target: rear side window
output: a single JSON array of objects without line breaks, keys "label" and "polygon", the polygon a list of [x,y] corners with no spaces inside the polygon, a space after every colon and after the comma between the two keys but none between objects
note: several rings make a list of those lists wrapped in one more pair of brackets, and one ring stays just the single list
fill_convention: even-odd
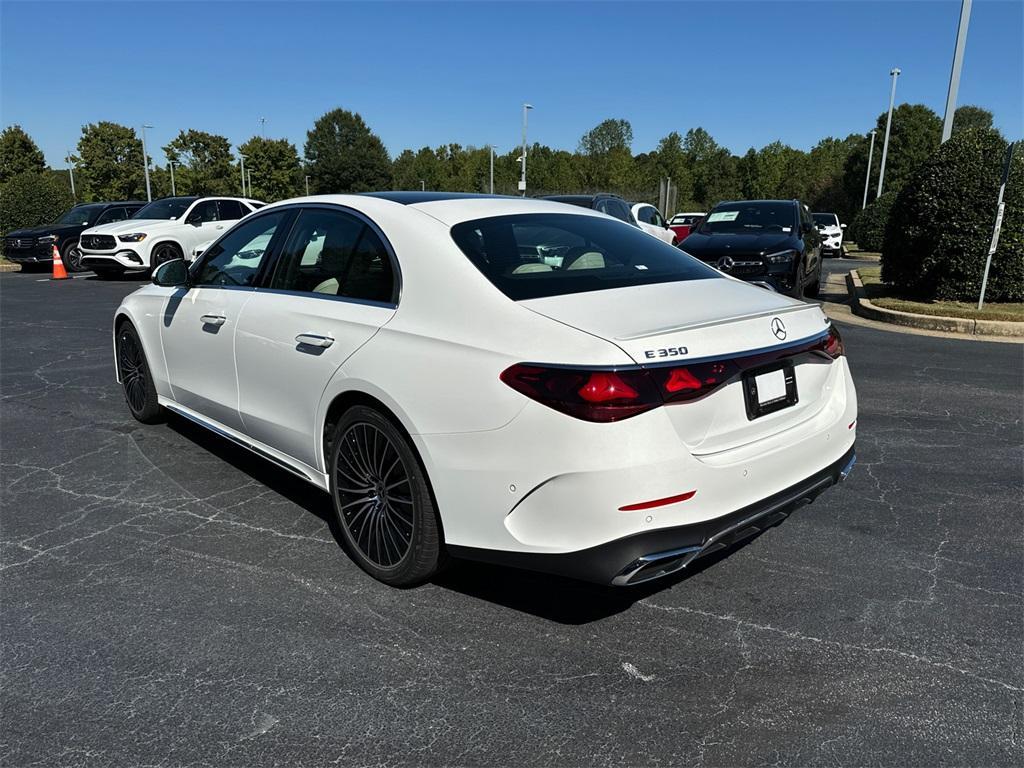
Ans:
[{"label": "rear side window", "polygon": [[248,209],[244,208],[240,202],[233,200],[220,200],[218,203],[220,220],[237,220],[249,213]]},{"label": "rear side window", "polygon": [[103,212],[97,220],[96,225],[118,222],[126,219],[128,215],[125,208],[119,207],[110,208]]},{"label": "rear side window", "polygon": [[721,274],[674,247],[634,227],[594,216],[565,214],[521,214],[464,222],[452,228],[452,238],[469,259],[496,287],[513,301],[648,284],[716,278]]},{"label": "rear side window", "polygon": [[394,281],[391,260],[382,242],[374,230],[361,220],[345,213],[323,209],[302,210],[293,226],[270,286],[270,288],[385,303],[394,301]]}]

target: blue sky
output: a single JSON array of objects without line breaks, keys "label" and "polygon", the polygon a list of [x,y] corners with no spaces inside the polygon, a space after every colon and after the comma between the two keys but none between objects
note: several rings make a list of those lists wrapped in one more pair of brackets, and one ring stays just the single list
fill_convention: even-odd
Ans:
[{"label": "blue sky", "polygon": [[[62,168],[64,151],[75,147],[82,124],[106,119],[135,126],[148,121],[150,152],[162,163],[160,147],[189,126],[224,135],[236,145],[259,132],[259,117],[266,117],[266,135],[289,138],[301,152],[305,134],[317,116],[337,106],[359,112],[392,152],[450,142],[479,146],[493,142],[503,152],[519,141],[521,102],[531,101],[529,140],[573,150],[581,134],[608,116],[628,119],[634,128],[634,152],[649,151],[666,133],[702,126],[736,154],[778,139],[805,150],[824,136],[866,131],[887,107],[890,67],[902,68],[896,101],[921,102],[943,113],[960,0],[905,2],[572,2],[568,3],[124,2],[0,2],[0,124],[20,123],[42,147],[50,164]],[[1024,134],[1024,1],[974,0],[959,101],[992,109],[998,129],[1012,139]]]}]

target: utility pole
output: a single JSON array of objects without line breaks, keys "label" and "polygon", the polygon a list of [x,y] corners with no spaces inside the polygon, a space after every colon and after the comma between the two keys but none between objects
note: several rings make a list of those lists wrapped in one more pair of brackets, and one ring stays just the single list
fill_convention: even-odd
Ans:
[{"label": "utility pole", "polygon": [[523,111],[522,134],[521,176],[519,184],[519,190],[524,198],[526,195],[527,152],[527,137],[528,111],[534,108],[531,104],[525,103],[522,106]]},{"label": "utility pole", "polygon": [[153,128],[152,125],[143,124],[141,132],[142,144],[144,159],[144,169],[147,198],[148,203],[152,201],[150,180],[148,164],[148,156],[146,147],[145,132],[146,128]]},{"label": "utility pole", "polygon": [[954,54],[947,98],[941,141],[942,144],[949,139],[951,135],[956,107],[958,91],[971,9],[972,0],[962,0],[961,10]]},{"label": "utility pole", "polygon": [[261,117],[260,116],[259,121],[261,125],[261,137],[265,139],[265,125],[266,119],[265,117]]},{"label": "utility pole", "polygon": [[309,196],[309,182],[310,176],[306,174],[305,179],[305,192],[306,196]]},{"label": "utility pole", "polygon": [[885,171],[892,119],[897,79],[901,72],[900,68],[893,68],[890,72],[892,79],[890,101],[882,154],[879,180],[877,190],[876,199],[882,195],[884,176]]},{"label": "utility pole", "polygon": [[251,169],[251,168],[247,171],[248,191],[248,197],[252,197]]},{"label": "utility pole", "polygon": [[172,196],[176,196],[176,191],[174,171],[174,167],[175,163],[173,160],[169,160],[169,164]]},{"label": "utility pole", "polygon": [[246,197],[246,176],[245,165],[244,161],[246,156],[240,152],[239,154],[241,166],[240,167],[241,173],[242,195],[244,197]]},{"label": "utility pole", "polygon": [[494,195],[494,158],[495,150],[494,145],[488,145],[490,152],[490,194]]},{"label": "utility pole", "polygon": [[66,156],[66,161],[68,164],[68,169],[70,178],[70,182],[73,199],[74,202],[77,203],[77,196],[76,196],[74,179],[72,161],[72,157],[69,149]]},{"label": "utility pole", "polygon": [[866,207],[873,156],[873,150],[877,131],[875,130],[870,131],[871,139],[866,175],[862,205],[862,210]]}]

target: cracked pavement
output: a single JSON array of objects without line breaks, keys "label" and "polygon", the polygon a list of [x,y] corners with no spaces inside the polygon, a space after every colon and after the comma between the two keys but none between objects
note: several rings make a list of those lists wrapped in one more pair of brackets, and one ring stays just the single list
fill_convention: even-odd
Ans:
[{"label": "cracked pavement", "polygon": [[329,529],[329,499],[281,470],[180,419],[150,428],[132,421],[113,376],[109,325],[115,306],[138,283],[82,279],[54,284],[28,273],[0,275],[0,640],[0,766],[512,765],[1024,765],[1024,510],[1022,506],[1024,359],[1021,346],[914,336],[841,324],[860,397],[858,465],[848,481],[745,546],[704,562],[692,574],[632,591],[614,590],[501,568],[462,563],[421,589],[397,591],[375,583],[348,561]]}]

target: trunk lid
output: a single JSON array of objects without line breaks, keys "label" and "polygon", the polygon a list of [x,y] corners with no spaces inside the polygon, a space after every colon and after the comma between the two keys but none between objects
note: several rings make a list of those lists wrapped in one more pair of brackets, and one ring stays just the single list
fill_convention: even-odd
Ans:
[{"label": "trunk lid", "polygon": [[[829,323],[818,305],[801,302],[731,278],[723,278],[648,285],[527,300],[519,303],[530,310],[614,343],[639,364],[647,366],[669,365],[682,367],[701,360],[744,357],[793,346],[824,335]],[[825,405],[834,367],[818,355],[808,354],[795,357],[798,403],[752,420],[747,416],[741,376],[696,401],[669,405],[665,409],[684,443],[696,454],[706,454],[734,448],[783,431],[815,416]]]}]

